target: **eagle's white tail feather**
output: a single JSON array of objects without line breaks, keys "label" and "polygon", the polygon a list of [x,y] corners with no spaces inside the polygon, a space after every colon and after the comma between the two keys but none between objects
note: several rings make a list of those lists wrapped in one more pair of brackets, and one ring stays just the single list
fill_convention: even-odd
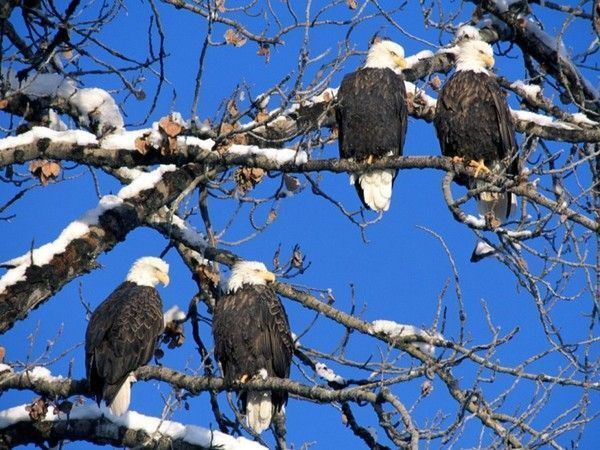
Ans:
[{"label": "eagle's white tail feather", "polygon": [[359,182],[362,190],[365,203],[372,209],[376,211],[387,211],[390,207],[392,192],[392,186],[395,173],[395,169],[388,169],[382,170],[371,171],[364,173],[359,176]]},{"label": "eagle's white tail feather", "polygon": [[269,428],[273,414],[273,405],[271,399],[271,393],[268,391],[250,391],[247,393],[246,408],[246,424],[258,434],[259,434]]},{"label": "eagle's white tail feather", "polygon": [[131,383],[135,382],[136,380],[135,376],[131,373],[130,373],[116,395],[112,402],[108,406],[112,414],[116,416],[121,416],[128,410],[130,402],[131,394]]},{"label": "eagle's white tail feather", "polygon": [[[488,191],[480,193],[477,203],[479,215],[484,216],[491,211],[498,220],[502,221],[515,214],[517,207],[517,203],[516,196],[506,192],[486,192]],[[510,207],[510,213],[507,218],[507,211]]]}]

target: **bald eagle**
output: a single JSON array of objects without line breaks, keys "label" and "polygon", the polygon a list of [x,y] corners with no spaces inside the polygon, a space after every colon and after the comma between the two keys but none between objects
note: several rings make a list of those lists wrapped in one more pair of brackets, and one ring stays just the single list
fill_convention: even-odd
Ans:
[{"label": "bald eagle", "polygon": [[[459,42],[454,51],[456,58],[456,72],[445,84],[440,93],[437,103],[434,122],[443,155],[465,161],[476,170],[476,174],[482,171],[502,174],[517,175],[519,171],[514,125],[506,99],[494,76],[488,70],[494,66],[493,48],[484,41],[467,39]],[[499,193],[483,192],[478,196],[478,209],[483,216],[491,212],[497,220],[505,220],[516,207],[516,198],[513,194],[504,192]],[[476,188],[479,184],[465,177],[458,177],[457,182],[470,188]]]},{"label": "bald eagle", "polygon": [[[402,154],[407,125],[406,91],[401,71],[405,66],[404,49],[399,45],[387,39],[373,44],[369,50],[365,65],[356,71],[345,76],[339,88],[336,112],[340,156],[360,162],[366,161],[371,162],[377,158]],[[365,207],[377,211],[387,211],[390,205],[393,183],[398,171],[394,168],[384,170],[368,170],[362,173],[351,174],[350,181],[355,187],[360,199]]]},{"label": "bald eagle", "polygon": [[85,345],[86,361],[86,374],[90,390],[94,395],[99,405],[103,398],[113,414],[119,416],[128,410],[130,399],[130,387],[135,378],[131,372],[148,362],[153,354],[157,340],[163,329],[162,301],[155,287],[160,281],[166,286],[169,282],[168,272],[169,268],[168,264],[159,258],[151,257],[142,257],[134,263],[125,280],[96,308],[91,317],[87,328]]},{"label": "bald eagle", "polygon": [[[227,285],[227,295],[217,301],[213,318],[214,354],[221,367],[226,382],[239,381],[243,383],[248,380],[272,377],[289,378],[291,360],[294,346],[286,313],[280,300],[275,292],[267,283],[275,280],[274,274],[268,271],[262,262],[236,262]],[[241,412],[246,414],[246,424],[258,434],[269,427],[273,415],[281,411],[287,401],[287,392],[247,391],[240,394]]]}]

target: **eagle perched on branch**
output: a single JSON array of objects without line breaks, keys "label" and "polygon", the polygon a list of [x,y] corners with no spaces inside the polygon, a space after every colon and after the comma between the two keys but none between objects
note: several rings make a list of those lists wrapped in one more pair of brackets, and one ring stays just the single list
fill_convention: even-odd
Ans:
[{"label": "eagle perched on branch", "polygon": [[[402,46],[389,40],[381,40],[373,44],[369,50],[365,65],[356,71],[345,76],[339,88],[336,112],[340,156],[360,162],[366,161],[370,163],[380,157],[402,155],[407,123],[406,92],[401,70],[406,65]],[[368,170],[361,173],[351,174],[350,181],[355,187],[360,199],[366,208],[376,211],[387,211],[390,206],[393,183],[398,171],[394,169]]]},{"label": "eagle perched on branch", "polygon": [[158,338],[163,330],[163,314],[162,301],[155,287],[161,281],[166,287],[169,282],[169,265],[161,259],[154,257],[144,257],[135,261],[126,278],[94,311],[88,324],[85,343],[86,363],[86,374],[90,389],[99,405],[103,398],[112,413],[119,416],[126,412],[130,403],[131,383],[136,380],[132,372],[149,361],[153,354]]},{"label": "eagle perched on branch", "polygon": [[[213,318],[214,354],[221,367],[226,382],[238,381],[243,383],[249,380],[271,377],[288,378],[294,346],[286,313],[276,293],[267,283],[275,281],[275,276],[260,262],[242,261],[234,264],[227,286],[227,295],[217,301]],[[286,392],[268,391],[244,391],[240,393],[241,410],[246,416],[247,425],[258,434],[267,429],[270,425],[273,415],[283,410],[288,397]]]},{"label": "eagle perched on branch", "polygon": [[[437,101],[434,123],[443,155],[457,160],[464,161],[478,173],[483,171],[488,173],[518,175],[519,165],[515,135],[515,128],[505,96],[494,76],[489,71],[494,65],[493,48],[483,40],[463,39],[455,47],[447,52],[456,54],[456,71],[444,85]],[[505,192],[483,192],[478,195],[478,208],[481,215],[492,213],[494,217],[501,221],[507,218],[516,208],[516,198],[514,194]],[[480,183],[466,177],[458,177],[457,182],[470,188],[477,188]]]}]

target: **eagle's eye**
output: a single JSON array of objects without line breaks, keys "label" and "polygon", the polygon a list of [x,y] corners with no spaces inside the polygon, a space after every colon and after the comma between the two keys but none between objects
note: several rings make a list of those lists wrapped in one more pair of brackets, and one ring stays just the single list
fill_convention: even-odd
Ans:
[{"label": "eagle's eye", "polygon": [[480,55],[481,54],[484,54],[484,51],[483,50],[479,50]]}]

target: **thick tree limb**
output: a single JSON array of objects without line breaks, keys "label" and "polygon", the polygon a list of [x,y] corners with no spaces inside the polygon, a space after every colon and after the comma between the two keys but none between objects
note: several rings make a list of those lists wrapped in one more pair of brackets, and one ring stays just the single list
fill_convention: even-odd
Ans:
[{"label": "thick tree limb", "polygon": [[[357,162],[350,160],[331,159],[311,160],[303,164],[287,163],[283,165],[264,156],[258,155],[241,155],[205,150],[191,145],[181,147],[181,152],[173,156],[161,158],[161,162],[183,164],[187,159],[207,165],[227,167],[239,165],[251,167],[259,167],[265,170],[292,173],[320,172],[325,171],[338,173],[345,172],[358,172],[366,169],[395,168],[401,169],[416,168],[422,169],[429,168],[468,174],[462,166],[457,166],[448,158],[434,156],[398,157],[382,158],[371,164]],[[100,166],[117,167],[156,163],[156,156],[146,157],[138,153],[127,150],[106,150],[101,148],[74,146],[72,156],[57,144],[57,148],[63,158]],[[545,197],[529,187],[514,187],[514,192],[554,211],[565,209],[556,202]],[[566,207],[565,212],[567,217],[593,231],[600,230],[600,224]],[[25,160],[20,148],[6,154],[0,152],[0,166],[8,164],[17,156],[21,162]],[[59,156],[46,151],[34,156],[35,148],[42,142],[49,144],[45,139],[28,147],[30,158]],[[482,174],[479,178],[492,182],[501,188],[504,184],[503,180]]]},{"label": "thick tree limb", "polygon": [[600,101],[578,69],[560,53],[557,42],[557,48],[552,48],[545,42],[528,26],[524,26],[523,22],[527,20],[522,18],[517,14],[511,11],[502,12],[498,7],[497,3],[491,0],[470,0],[485,11],[490,13],[504,22],[512,30],[511,41],[517,44],[525,54],[530,55],[544,67],[546,71],[554,77],[573,97],[577,104],[581,107],[589,108],[598,113],[600,109]]},{"label": "thick tree limb", "polygon": [[111,249],[125,238],[128,233],[142,223],[144,218],[175,198],[199,173],[199,166],[187,165],[173,172],[166,173],[161,181],[152,189],[144,190],[117,207],[106,211],[99,216],[98,223],[89,227],[89,232],[71,242],[62,253],[55,255],[49,263],[41,266],[30,265],[25,272],[25,279],[8,286],[0,294],[0,332],[4,332],[12,327],[17,320],[23,320],[31,310],[36,308],[57,292],[67,283],[78,276],[97,267],[96,258],[102,253]]},{"label": "thick tree limb", "polygon": [[115,424],[105,417],[90,419],[67,419],[36,422],[28,421],[20,422],[0,430],[0,449],[8,449],[19,445],[36,444],[43,447],[47,442],[53,446],[64,440],[73,441],[83,441],[101,445],[110,445],[116,447],[169,450],[181,450],[204,449],[208,447],[191,444],[181,439],[174,439],[165,435],[159,436],[152,436],[142,430],[136,430]]},{"label": "thick tree limb", "polygon": [[[377,402],[377,394],[372,392],[372,388],[358,389],[354,387],[345,389],[335,390],[326,387],[305,385],[286,379],[270,378],[266,380],[255,380],[249,381],[244,384],[238,383],[228,387],[222,378],[218,377],[192,376],[161,366],[144,366],[136,370],[135,375],[137,379],[143,381],[156,380],[165,382],[178,389],[183,389],[194,394],[206,391],[220,392],[226,390],[232,390],[237,391],[241,389],[266,390],[279,389],[306,399],[326,403],[340,401],[368,402],[373,403]],[[13,374],[6,374],[0,375],[0,393],[10,389],[33,391],[39,395],[53,399],[58,398],[64,398],[75,395],[82,395],[92,399],[93,394],[88,391],[86,380],[31,378],[25,371]]]},{"label": "thick tree limb", "polygon": [[[306,386],[291,380],[272,378],[264,380],[255,380],[227,387],[222,378],[193,376],[184,374],[165,367],[155,366],[144,366],[136,371],[136,379],[141,380],[157,380],[165,382],[176,388],[185,390],[196,395],[203,391],[237,390],[247,388],[255,390],[274,390],[281,389],[301,398],[324,403],[352,401],[376,404],[383,402],[389,403],[405,420],[407,413],[400,401],[387,390],[380,393],[373,392],[372,389],[377,389],[377,384],[371,387],[347,388],[336,390],[318,386]],[[447,385],[450,392],[463,408],[476,416],[500,437],[516,448],[520,447],[520,441],[502,425],[503,416],[492,413],[480,396],[475,402],[468,392],[460,389],[458,381],[450,374],[449,370],[434,366],[435,371]],[[49,382],[20,375],[6,375],[0,378],[0,391],[12,388],[32,390],[38,394],[52,398],[66,394],[71,395],[90,395],[86,389],[85,380],[58,380]],[[418,438],[418,434],[409,421],[409,433],[414,444]]]}]

